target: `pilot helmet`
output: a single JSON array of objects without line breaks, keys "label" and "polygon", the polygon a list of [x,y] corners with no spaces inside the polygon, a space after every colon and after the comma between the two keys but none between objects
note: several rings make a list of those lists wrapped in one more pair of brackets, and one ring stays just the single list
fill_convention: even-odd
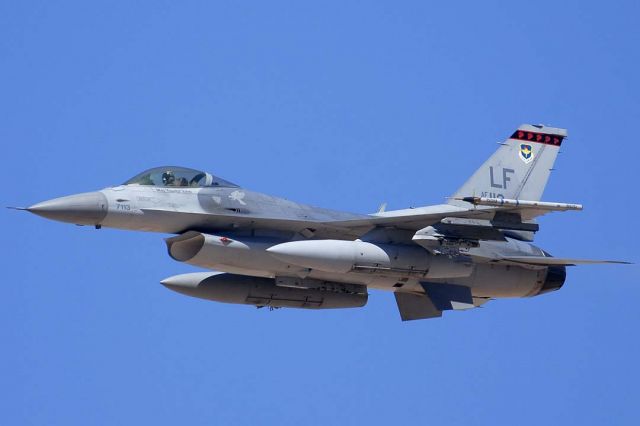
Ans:
[{"label": "pilot helmet", "polygon": [[174,183],[175,181],[175,176],[173,172],[174,171],[168,170],[162,174],[162,181],[164,185],[169,185]]}]

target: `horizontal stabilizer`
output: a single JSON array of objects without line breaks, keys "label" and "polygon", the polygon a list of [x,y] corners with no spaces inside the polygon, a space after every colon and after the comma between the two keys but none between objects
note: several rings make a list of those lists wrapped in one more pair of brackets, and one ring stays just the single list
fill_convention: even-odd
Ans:
[{"label": "horizontal stabilizer", "polygon": [[621,261],[605,260],[580,259],[560,258],[556,257],[534,256],[510,256],[496,259],[497,262],[504,261],[541,266],[554,265],[573,266],[581,264],[630,264],[630,262]]}]

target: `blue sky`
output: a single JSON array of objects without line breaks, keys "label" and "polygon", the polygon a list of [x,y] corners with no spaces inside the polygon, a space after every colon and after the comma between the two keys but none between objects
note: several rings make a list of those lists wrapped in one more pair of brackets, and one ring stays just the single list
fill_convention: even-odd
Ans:
[{"label": "blue sky", "polygon": [[[585,211],[544,216],[536,243],[558,256],[624,259],[638,262],[637,200],[640,36],[638,2],[353,2],[4,2],[0,2],[0,135],[4,156],[3,205],[23,205],[120,183],[146,168],[169,163],[204,169],[251,189],[325,207],[367,213],[386,201],[391,209],[440,203],[470,175],[518,125],[531,121],[570,129],[544,199],[585,204]],[[332,311],[266,310],[194,300],[169,291],[157,283],[164,277],[194,270],[167,257],[161,235],[65,225],[3,208],[2,293],[0,300],[0,423],[64,425],[157,424],[400,424],[429,422],[452,424],[637,424],[639,399],[638,266],[588,266],[571,269],[563,290],[540,298],[493,301],[483,309],[445,314],[444,319],[401,323],[391,293],[373,292],[365,309]]]}]

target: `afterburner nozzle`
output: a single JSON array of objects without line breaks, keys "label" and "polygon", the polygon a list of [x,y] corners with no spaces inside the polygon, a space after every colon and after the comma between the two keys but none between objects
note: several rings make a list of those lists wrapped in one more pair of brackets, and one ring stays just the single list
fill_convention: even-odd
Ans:
[{"label": "afterburner nozzle", "polygon": [[41,202],[26,208],[27,211],[46,218],[58,221],[72,223],[82,225],[99,225],[106,216],[107,212],[107,198],[100,192],[90,192],[63,197]]}]

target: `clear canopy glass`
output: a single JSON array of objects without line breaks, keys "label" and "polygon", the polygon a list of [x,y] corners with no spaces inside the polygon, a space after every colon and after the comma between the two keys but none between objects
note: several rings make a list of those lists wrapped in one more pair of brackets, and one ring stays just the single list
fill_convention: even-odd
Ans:
[{"label": "clear canopy glass", "polygon": [[237,185],[202,171],[187,168],[171,166],[159,167],[147,170],[126,181],[123,185],[139,185],[169,187],[237,187]]}]

